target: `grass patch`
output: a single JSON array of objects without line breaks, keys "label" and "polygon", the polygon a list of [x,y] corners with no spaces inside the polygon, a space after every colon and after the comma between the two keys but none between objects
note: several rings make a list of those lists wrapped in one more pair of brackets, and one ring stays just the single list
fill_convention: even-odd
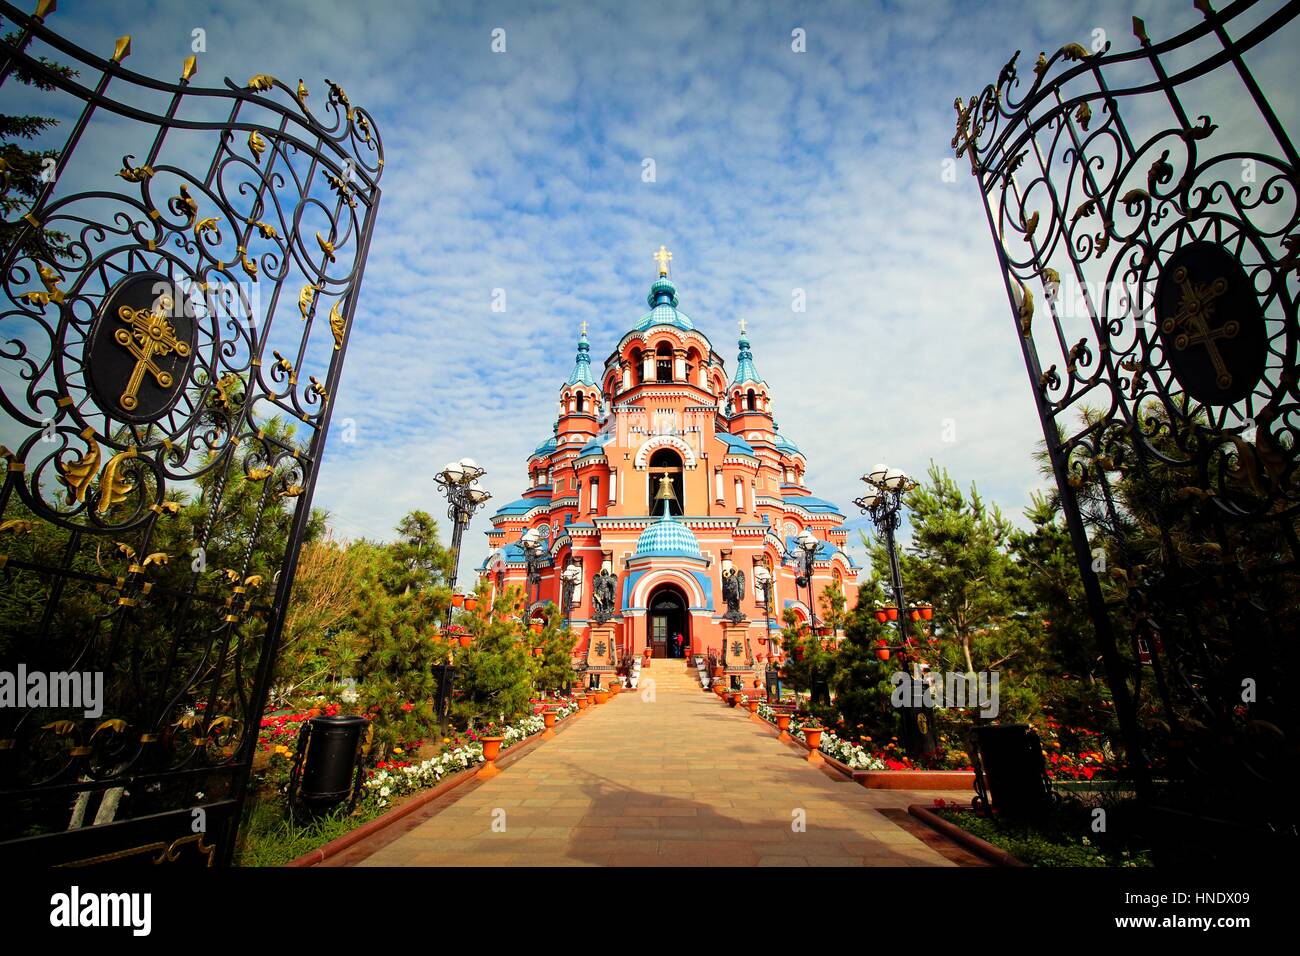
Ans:
[{"label": "grass patch", "polygon": [[287,808],[281,796],[277,794],[256,798],[241,831],[235,857],[236,866],[275,867],[282,866],[310,851],[320,847],[379,816],[385,810],[367,801],[360,802],[355,811],[349,812],[346,802],[325,813],[311,814],[300,808]]},{"label": "grass patch", "polygon": [[1062,804],[1040,823],[1010,822],[980,815],[970,810],[934,809],[933,812],[969,833],[1009,853],[1025,864],[1036,867],[1151,867],[1150,851],[1122,830],[1112,827],[1101,833],[1092,831],[1093,809],[1081,804]]}]

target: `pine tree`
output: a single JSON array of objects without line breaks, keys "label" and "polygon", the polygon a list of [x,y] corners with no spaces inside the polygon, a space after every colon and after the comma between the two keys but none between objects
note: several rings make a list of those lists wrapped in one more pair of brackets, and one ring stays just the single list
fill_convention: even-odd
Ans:
[{"label": "pine tree", "polygon": [[436,723],[434,711],[436,687],[432,669],[443,652],[433,639],[436,624],[442,619],[449,601],[450,556],[438,541],[436,522],[426,513],[418,510],[405,516],[397,527],[399,539],[391,545],[371,545],[374,554],[358,587],[358,602],[351,628],[365,639],[366,649],[358,663],[359,701],[372,718],[378,755],[382,757],[395,745],[422,739]]},{"label": "pine tree", "polygon": [[871,736],[877,740],[887,740],[900,732],[897,710],[891,704],[892,685],[889,678],[898,665],[878,659],[879,642],[896,643],[895,625],[881,623],[875,619],[874,609],[886,603],[884,590],[879,579],[874,576],[859,586],[857,607],[848,614],[844,623],[844,639],[837,652],[831,681],[836,708],[851,737]]},{"label": "pine tree", "polygon": [[572,656],[577,634],[564,626],[562,617],[556,605],[548,603],[546,620],[542,632],[535,636],[535,647],[540,648],[542,654],[533,658],[535,665],[534,685],[541,692],[557,692],[567,687],[574,678]]},{"label": "pine tree", "polygon": [[476,611],[464,616],[463,621],[472,637],[470,647],[458,650],[456,686],[462,692],[454,706],[455,715],[470,724],[510,722],[528,711],[535,671],[531,652],[533,634],[526,629],[519,615],[522,611],[521,591],[516,587],[505,588],[489,605],[486,586],[484,582],[479,589],[479,603]]},{"label": "pine tree", "polygon": [[[59,157],[59,152],[51,149],[27,149],[19,141],[31,142],[58,124],[58,120],[49,116],[0,114],[0,259],[4,258],[19,233],[25,226],[21,217],[31,209]],[[67,252],[69,237],[64,233],[49,229],[29,232],[20,251],[25,256],[50,260],[59,258]],[[9,79],[43,91],[55,89],[50,80],[17,62]],[[66,79],[79,75],[75,69],[41,57],[40,63]],[[13,47],[18,41],[19,34],[9,32],[0,41]]]}]

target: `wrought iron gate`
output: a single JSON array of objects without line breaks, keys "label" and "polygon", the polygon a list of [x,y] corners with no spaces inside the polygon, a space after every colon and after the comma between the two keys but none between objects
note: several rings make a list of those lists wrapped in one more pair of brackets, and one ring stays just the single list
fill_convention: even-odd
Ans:
[{"label": "wrought iron gate", "polygon": [[[44,25],[45,1],[32,17],[0,1],[8,43],[0,43],[0,81],[6,113],[71,114],[66,140],[0,256],[0,434],[5,470],[0,491],[0,680],[10,677],[0,711],[0,855],[44,864],[109,861],[220,864],[230,859],[300,544],[310,529],[310,505],[379,200],[383,150],[372,120],[334,81],[315,91],[262,74],[221,88],[192,87],[197,59],[189,57],[177,83],[161,82],[123,68],[131,40],[123,36],[109,60],[80,49]],[[11,170],[0,170],[0,190],[9,190]]]},{"label": "wrought iron gate", "polygon": [[1069,42],[1022,76],[1015,56],[977,97],[958,101],[954,147],[979,181],[1059,492],[1135,781],[1155,821],[1196,820],[1202,840],[1218,832],[1223,847],[1258,828],[1294,835],[1297,813],[1283,794],[1296,783],[1297,709],[1289,694],[1300,631],[1300,511],[1297,281],[1300,268],[1300,164],[1295,147],[1242,56],[1270,37],[1291,52],[1298,41],[1295,0],[1254,10],[1254,0],[1238,0],[1217,13],[1206,0],[1195,0],[1203,22],[1173,39],[1153,44],[1140,18],[1133,21],[1139,49],[1119,55]]}]

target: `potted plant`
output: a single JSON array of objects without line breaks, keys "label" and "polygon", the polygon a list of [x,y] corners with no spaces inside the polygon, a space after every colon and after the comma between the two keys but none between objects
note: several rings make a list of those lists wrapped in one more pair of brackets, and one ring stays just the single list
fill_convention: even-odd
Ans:
[{"label": "potted plant", "polygon": [[778,739],[783,740],[787,740],[791,739],[788,731],[791,721],[791,715],[787,714],[776,714],[776,721],[779,732]]},{"label": "potted plant", "polygon": [[485,764],[477,773],[477,777],[488,778],[493,777],[499,774],[500,770],[496,767],[495,762],[500,752],[501,746],[504,741],[504,737],[497,736],[481,737],[480,739],[483,749]]},{"label": "potted plant", "polygon": [[802,728],[807,743],[809,747],[808,762],[816,764],[825,762],[819,753],[819,747],[821,736],[825,728],[818,725],[809,725]]},{"label": "potted plant", "polygon": [[557,718],[557,714],[555,710],[548,708],[543,711],[542,715],[545,725],[545,729],[542,734],[542,738],[550,738],[555,736],[554,728]]}]

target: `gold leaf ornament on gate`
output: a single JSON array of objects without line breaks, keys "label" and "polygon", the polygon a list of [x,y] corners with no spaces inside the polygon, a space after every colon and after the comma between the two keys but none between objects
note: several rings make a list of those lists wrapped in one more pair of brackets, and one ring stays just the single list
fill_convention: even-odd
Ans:
[{"label": "gold leaf ornament on gate", "polygon": [[341,312],[338,301],[336,301],[332,307],[329,317],[329,323],[334,339],[334,350],[341,350],[345,328],[345,320]]},{"label": "gold leaf ornament on gate", "polygon": [[104,514],[121,501],[133,490],[134,486],[131,482],[119,476],[119,471],[123,463],[137,455],[136,447],[132,447],[115,455],[105,465],[99,484],[99,500],[96,509],[97,513]]},{"label": "gold leaf ornament on gate", "polygon": [[101,457],[99,446],[94,437],[93,429],[87,428],[82,434],[82,438],[88,443],[88,450],[72,461],[56,461],[56,468],[58,479],[66,488],[69,503],[85,501],[87,493],[97,474]]},{"label": "gold leaf ornament on gate", "polygon": [[254,157],[256,163],[260,165],[260,158],[268,146],[257,130],[252,130],[248,136],[247,144]]}]

